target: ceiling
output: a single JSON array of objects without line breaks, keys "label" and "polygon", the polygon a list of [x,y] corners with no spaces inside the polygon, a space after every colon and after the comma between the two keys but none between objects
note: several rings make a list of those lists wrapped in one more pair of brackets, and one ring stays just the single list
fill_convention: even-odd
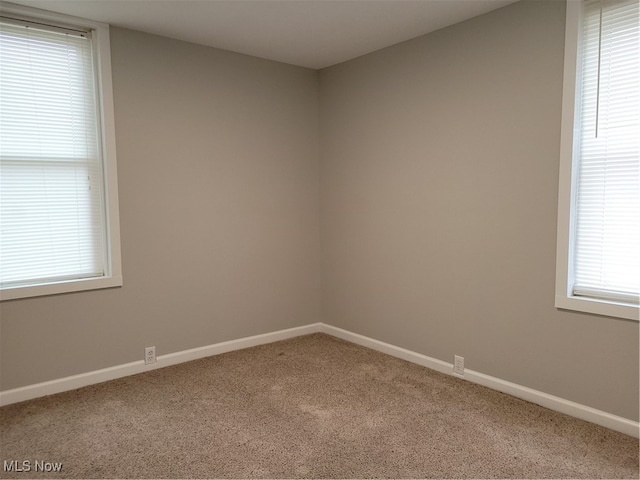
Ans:
[{"label": "ceiling", "polygon": [[12,0],[15,3],[73,15],[136,30],[310,68],[319,69],[413,38],[504,6],[517,0]]}]

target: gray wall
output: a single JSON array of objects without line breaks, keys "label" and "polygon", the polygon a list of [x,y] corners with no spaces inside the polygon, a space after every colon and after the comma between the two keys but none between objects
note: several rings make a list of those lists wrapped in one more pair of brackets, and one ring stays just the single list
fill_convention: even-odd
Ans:
[{"label": "gray wall", "polygon": [[112,29],[112,46],[124,280],[123,288],[11,301],[1,303],[2,390],[13,388],[142,359],[144,346],[156,345],[158,355],[320,321],[451,362],[455,353],[472,369],[632,419],[638,420],[638,323],[555,310],[554,306],[555,244],[563,50],[564,2],[541,1],[521,3],[319,72],[298,68],[126,30]]},{"label": "gray wall", "polygon": [[317,72],[132,31],[112,28],[111,34],[124,284],[122,288],[2,302],[2,390],[8,389],[143,359],[144,347],[155,345],[158,355],[320,321],[318,127]]},{"label": "gray wall", "polygon": [[454,354],[465,356],[465,367],[636,420],[638,416],[638,323],[554,309],[556,230],[565,4],[557,1],[521,2],[468,21],[325,70],[320,75],[322,221],[324,273],[324,319],[334,325],[452,363]]}]

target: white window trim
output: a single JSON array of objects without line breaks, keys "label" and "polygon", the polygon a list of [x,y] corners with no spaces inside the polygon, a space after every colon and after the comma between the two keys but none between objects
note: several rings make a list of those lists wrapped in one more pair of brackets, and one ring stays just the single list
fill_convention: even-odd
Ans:
[{"label": "white window trim", "polygon": [[583,0],[567,0],[566,21],[563,94],[561,132],[559,184],[556,271],[556,283],[555,306],[558,308],[638,321],[640,316],[640,310],[638,306],[574,296],[570,289],[569,280],[574,275],[570,269],[572,264],[572,234],[575,220],[572,214],[574,207],[575,175],[573,175],[575,164],[574,152],[579,133],[576,129],[578,124],[576,108],[579,81],[578,74],[578,53],[580,49]]},{"label": "white window trim", "polygon": [[105,191],[105,200],[107,220],[107,260],[108,270],[104,277],[83,279],[45,284],[3,288],[0,292],[0,301],[48,295],[123,286],[121,261],[118,192],[117,183],[116,150],[111,63],[109,25],[95,21],[3,2],[0,10],[1,14],[38,19],[68,26],[80,27],[92,30],[97,78],[100,115],[99,122],[102,136],[101,140],[103,160]]}]

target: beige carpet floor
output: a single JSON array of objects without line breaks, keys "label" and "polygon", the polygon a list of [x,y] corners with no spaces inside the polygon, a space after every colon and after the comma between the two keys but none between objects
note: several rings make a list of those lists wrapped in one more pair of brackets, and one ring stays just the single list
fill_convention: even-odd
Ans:
[{"label": "beige carpet floor", "polygon": [[[500,393],[320,333],[238,351],[0,408],[1,461],[30,461],[31,472],[1,472],[4,478],[634,478],[638,479],[638,439],[560,414]],[[62,473],[34,472],[35,462],[62,462]]]}]

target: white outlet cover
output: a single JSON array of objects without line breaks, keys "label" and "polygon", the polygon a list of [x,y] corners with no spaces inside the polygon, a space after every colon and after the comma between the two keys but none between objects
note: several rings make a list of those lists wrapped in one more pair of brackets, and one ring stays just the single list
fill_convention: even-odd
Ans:
[{"label": "white outlet cover", "polygon": [[458,356],[459,355],[454,355],[454,367],[453,369],[455,374],[462,376],[464,375],[464,357]]},{"label": "white outlet cover", "polygon": [[156,361],[155,347],[146,347],[145,350],[145,364],[151,364],[156,363],[157,359]]}]

